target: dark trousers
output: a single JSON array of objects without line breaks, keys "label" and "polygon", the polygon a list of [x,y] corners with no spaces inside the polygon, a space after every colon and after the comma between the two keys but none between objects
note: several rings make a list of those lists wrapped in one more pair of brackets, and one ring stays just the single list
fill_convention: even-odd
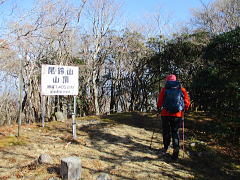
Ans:
[{"label": "dark trousers", "polygon": [[172,138],[172,142],[174,150],[175,149],[179,149],[179,127],[182,119],[181,117],[167,116],[162,116],[162,124],[163,138],[164,148],[167,149],[168,149],[169,146],[171,141],[171,136]]}]

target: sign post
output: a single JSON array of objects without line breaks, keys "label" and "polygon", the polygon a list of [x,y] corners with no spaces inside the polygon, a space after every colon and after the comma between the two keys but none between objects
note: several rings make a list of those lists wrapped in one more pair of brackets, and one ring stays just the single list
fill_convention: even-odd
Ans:
[{"label": "sign post", "polygon": [[[75,119],[76,115],[76,97],[78,94],[78,78],[79,68],[75,66],[69,66],[49,65],[42,65],[41,80],[41,85],[42,103],[43,103],[45,103],[44,100],[44,96],[51,95],[73,95],[74,97],[74,111],[72,115],[72,125],[73,139],[76,139],[76,123]],[[44,128],[44,122],[45,110],[43,110],[42,113],[42,125]],[[46,106],[43,104],[43,108]]]},{"label": "sign post", "polygon": [[76,123],[75,119],[76,115],[76,96],[74,96],[74,109],[72,117],[72,125],[73,139],[76,139],[77,135],[76,134]]},{"label": "sign post", "polygon": [[45,97],[47,97],[43,95],[41,96],[42,98],[42,127],[46,126],[45,125],[45,121],[44,123],[45,117]]}]

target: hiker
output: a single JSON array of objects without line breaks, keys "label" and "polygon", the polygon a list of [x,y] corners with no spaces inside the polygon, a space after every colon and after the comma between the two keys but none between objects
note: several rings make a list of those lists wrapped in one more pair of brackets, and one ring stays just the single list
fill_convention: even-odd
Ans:
[{"label": "hiker", "polygon": [[162,123],[162,128],[164,148],[163,148],[161,153],[166,154],[167,151],[171,141],[171,137],[172,137],[173,151],[172,158],[173,160],[177,160],[178,158],[180,146],[179,145],[179,128],[180,124],[183,120],[184,110],[188,110],[188,109],[190,105],[190,99],[188,94],[185,88],[181,87],[180,83],[176,80],[176,76],[172,74],[166,77],[166,82],[165,87],[162,88],[158,97],[157,107],[158,109],[158,117],[159,117],[161,113]]}]

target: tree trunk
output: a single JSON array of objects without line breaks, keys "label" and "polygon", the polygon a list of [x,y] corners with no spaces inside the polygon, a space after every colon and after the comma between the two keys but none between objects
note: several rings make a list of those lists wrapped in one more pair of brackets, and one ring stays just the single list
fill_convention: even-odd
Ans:
[{"label": "tree trunk", "polygon": [[99,115],[100,113],[99,109],[98,94],[98,89],[96,79],[97,81],[97,74],[96,76],[95,72],[93,72],[93,87],[94,101],[96,115]]},{"label": "tree trunk", "polygon": [[116,99],[115,98],[115,92],[114,94],[115,88],[115,84],[114,86],[113,81],[112,79],[111,90],[110,105],[110,114],[113,114],[114,112],[114,106],[116,110],[115,103]]}]

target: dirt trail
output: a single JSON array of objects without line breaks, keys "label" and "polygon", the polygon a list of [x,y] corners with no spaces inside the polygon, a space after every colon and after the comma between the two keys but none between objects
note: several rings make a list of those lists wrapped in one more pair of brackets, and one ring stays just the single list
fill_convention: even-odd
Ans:
[{"label": "dirt trail", "polygon": [[[147,179],[157,180],[162,179],[192,179],[196,178],[196,172],[191,163],[192,159],[188,155],[182,156],[182,150],[180,153],[180,160],[177,162],[172,162],[169,156],[163,157],[157,151],[162,145],[162,138],[160,132],[155,133],[153,143],[152,149],[149,148],[152,132],[151,128],[138,127],[133,124],[116,123],[114,120],[98,119],[90,118],[90,120],[78,121],[77,142],[71,141],[71,122],[63,123],[52,122],[47,124],[45,128],[40,127],[36,125],[26,125],[22,127],[22,141],[19,145],[13,144],[7,147],[0,147],[0,179],[48,179],[51,177],[59,177],[59,171],[60,159],[69,156],[77,156],[81,158],[83,170],[82,171],[82,179],[91,180],[95,179],[101,172],[108,173],[113,180],[132,179],[146,180]],[[35,163],[40,154],[49,154],[54,160],[54,164],[44,165],[39,165]],[[11,129],[11,131],[2,129],[0,137],[2,140],[12,134],[16,134],[17,127]],[[199,172],[205,175],[209,172]],[[146,122],[150,120],[147,117]],[[171,148],[169,152],[171,155]],[[212,176],[210,172],[209,177]]]}]

